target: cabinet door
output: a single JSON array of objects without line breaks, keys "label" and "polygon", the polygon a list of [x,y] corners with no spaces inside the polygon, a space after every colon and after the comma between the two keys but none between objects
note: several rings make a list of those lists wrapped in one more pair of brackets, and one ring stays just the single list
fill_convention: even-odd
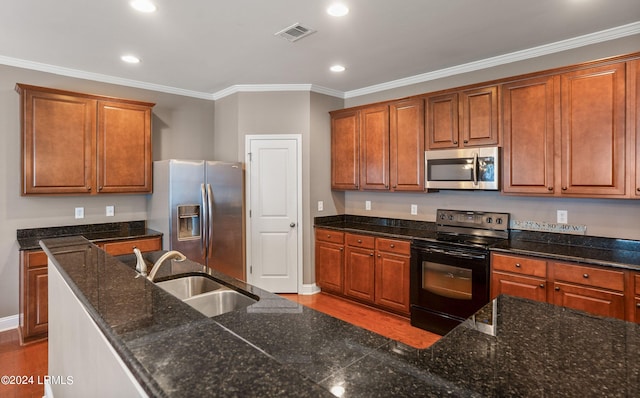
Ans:
[{"label": "cabinet door", "polygon": [[151,192],[152,186],[151,123],[151,111],[150,107],[124,103],[105,101],[98,101],[97,170],[98,192],[104,193],[109,192],[127,193],[132,192],[144,193]]},{"label": "cabinet door", "polygon": [[27,287],[28,305],[25,322],[26,330],[26,335],[30,336],[41,335],[46,335],[48,331],[48,282],[47,267],[27,270]]},{"label": "cabinet door", "polygon": [[429,149],[458,148],[458,127],[459,123],[458,106],[459,106],[457,93],[445,94],[426,98],[426,133]]},{"label": "cabinet door", "polygon": [[95,100],[29,89],[21,89],[22,122],[22,195],[33,194],[76,194],[90,192],[95,189],[94,179],[95,123]]},{"label": "cabinet door", "polygon": [[162,246],[161,237],[154,237],[156,238],[130,240],[115,242],[104,243],[102,246],[103,250],[113,256],[127,254],[133,254],[133,248],[138,248],[142,252],[146,252],[162,250]]},{"label": "cabinet door", "polygon": [[501,294],[506,294],[542,302],[546,302],[546,283],[544,279],[499,272],[492,272],[491,283],[491,297],[492,299]]},{"label": "cabinet door", "polygon": [[375,262],[374,251],[370,249],[355,248],[347,246],[345,250],[345,274],[344,293],[349,296],[363,300],[372,303],[374,302]]},{"label": "cabinet door", "polygon": [[624,295],[620,293],[559,282],[554,282],[554,304],[579,310],[602,316],[621,319],[625,319],[624,302]]},{"label": "cabinet door", "polygon": [[561,139],[561,152],[562,174],[561,189],[563,194],[621,196],[625,195],[625,136],[625,63],[611,65],[566,73],[561,76],[561,104],[562,108]]},{"label": "cabinet door", "polygon": [[316,279],[317,284],[323,291],[327,291],[339,293],[343,293],[344,263],[344,246],[317,241],[316,240],[315,255]]},{"label": "cabinet door", "polygon": [[[640,59],[629,63],[630,69],[630,86],[631,88],[628,93],[629,97],[628,102],[632,105],[628,108],[631,109],[630,121],[633,125],[631,131],[635,130],[635,148],[631,148],[632,159],[635,150],[635,186],[631,196],[640,199]],[[633,165],[629,167],[631,171],[634,167]]]},{"label": "cabinet door", "polygon": [[498,144],[498,112],[497,87],[494,86],[464,91],[460,94],[460,107],[462,115],[462,120],[460,128],[460,134],[463,147],[473,146],[494,145]]},{"label": "cabinet door", "polygon": [[361,189],[370,190],[389,190],[389,110],[387,105],[382,106],[375,106],[361,110],[360,159],[360,167]]},{"label": "cabinet door", "polygon": [[378,252],[376,257],[375,272],[375,303],[380,306],[408,315],[409,314],[410,272],[410,257],[397,255],[383,252]]},{"label": "cabinet door", "polygon": [[360,111],[348,111],[332,113],[331,122],[331,189],[348,190],[357,190],[359,187],[359,153],[360,125]]},{"label": "cabinet door", "polygon": [[393,103],[390,107],[390,177],[391,191],[424,191],[424,143],[425,139],[424,122],[424,102],[421,98]]},{"label": "cabinet door", "polygon": [[554,121],[555,110],[554,101],[554,77],[540,77],[502,85],[502,104],[503,150],[503,191],[509,193],[518,193],[554,195]]}]

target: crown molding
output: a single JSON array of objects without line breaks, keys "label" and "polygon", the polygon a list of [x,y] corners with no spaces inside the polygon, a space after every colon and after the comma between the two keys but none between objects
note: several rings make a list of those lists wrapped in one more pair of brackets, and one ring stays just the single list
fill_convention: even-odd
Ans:
[{"label": "crown molding", "polygon": [[637,34],[640,34],[640,21],[629,24],[565,40],[518,51],[435,71],[371,86],[345,92],[345,99],[406,86],[460,74],[484,69],[505,64],[555,53]]},{"label": "crown molding", "polygon": [[125,86],[166,93],[214,101],[239,92],[309,91],[344,99],[351,98],[429,81],[464,73],[470,72],[568,50],[633,35],[640,34],[640,21],[633,23],[556,42],[443,69],[345,92],[311,84],[269,84],[235,85],[213,93],[201,92],[106,75],[3,56],[0,55],[0,64],[82,79]]}]

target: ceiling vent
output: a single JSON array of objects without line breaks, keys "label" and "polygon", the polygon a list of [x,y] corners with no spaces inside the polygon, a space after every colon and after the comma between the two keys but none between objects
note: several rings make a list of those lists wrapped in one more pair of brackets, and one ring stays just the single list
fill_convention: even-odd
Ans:
[{"label": "ceiling vent", "polygon": [[281,37],[282,37],[291,42],[297,41],[316,32],[315,30],[303,26],[298,23],[290,26],[274,34]]}]

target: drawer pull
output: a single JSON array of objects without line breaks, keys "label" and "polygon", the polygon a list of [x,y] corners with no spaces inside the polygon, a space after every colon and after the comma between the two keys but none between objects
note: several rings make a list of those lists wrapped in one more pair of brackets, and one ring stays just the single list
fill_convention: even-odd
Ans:
[{"label": "drawer pull", "polygon": [[555,291],[560,291],[560,287],[555,287]]},{"label": "drawer pull", "polygon": [[583,278],[587,279],[588,277],[589,279],[589,274],[585,273],[583,274]]},{"label": "drawer pull", "polygon": [[340,247],[339,250],[342,251],[345,249],[342,247]]},{"label": "drawer pull", "polygon": [[539,286],[540,288],[544,288],[546,286],[544,284],[540,284]]},{"label": "drawer pull", "polygon": [[357,240],[358,243],[362,243],[362,240],[360,239]]},{"label": "drawer pull", "polygon": [[331,238],[331,235],[327,235],[327,238]]},{"label": "drawer pull", "polygon": [[394,244],[390,244],[390,247],[393,248],[396,246]]},{"label": "drawer pull", "polygon": [[372,252],[371,251],[370,256],[374,256],[374,253]]},{"label": "drawer pull", "polygon": [[520,268],[521,266],[521,264],[520,263],[516,263],[515,266],[516,268]]}]

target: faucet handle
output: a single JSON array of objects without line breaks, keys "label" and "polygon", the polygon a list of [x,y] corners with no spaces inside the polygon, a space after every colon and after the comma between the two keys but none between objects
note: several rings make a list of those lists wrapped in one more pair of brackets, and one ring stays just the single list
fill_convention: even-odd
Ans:
[{"label": "faucet handle", "polygon": [[137,247],[133,247],[133,251],[136,257],[136,271],[140,273],[143,276],[147,276],[147,266],[145,261],[140,251]]}]

